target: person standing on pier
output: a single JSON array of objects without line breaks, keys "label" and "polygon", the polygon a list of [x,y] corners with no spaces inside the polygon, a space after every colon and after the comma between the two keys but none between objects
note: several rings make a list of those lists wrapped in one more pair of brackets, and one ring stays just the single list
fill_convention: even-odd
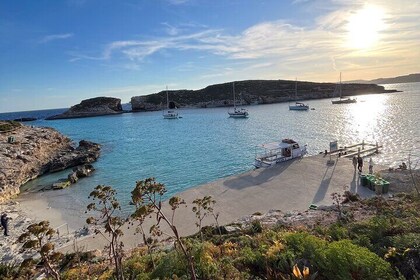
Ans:
[{"label": "person standing on pier", "polygon": [[357,159],[358,165],[358,169],[359,173],[362,173],[363,163],[363,158],[358,155]]},{"label": "person standing on pier", "polygon": [[370,158],[369,163],[369,174],[373,174],[373,162],[372,158]]},{"label": "person standing on pier", "polygon": [[353,156],[352,162],[354,167],[354,171],[356,171],[356,166],[357,168],[358,161],[356,157],[357,156]]}]

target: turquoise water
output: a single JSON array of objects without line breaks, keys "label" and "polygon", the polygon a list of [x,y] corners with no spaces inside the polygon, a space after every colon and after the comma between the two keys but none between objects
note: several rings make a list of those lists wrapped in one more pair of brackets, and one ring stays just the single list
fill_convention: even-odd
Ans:
[{"label": "turquoise water", "polygon": [[[418,112],[420,108],[420,83],[387,85],[386,87],[405,91],[400,93],[368,95],[358,96],[358,103],[353,104],[331,105],[331,99],[311,100],[306,103],[315,109],[307,112],[289,111],[287,103],[267,105],[248,106],[250,117],[246,119],[228,119],[227,108],[179,110],[183,119],[173,120],[163,119],[161,112],[131,113],[114,116],[50,121],[38,120],[29,124],[54,127],[76,141],[86,139],[102,144],[102,153],[100,158],[94,165],[97,170],[92,177],[83,179],[68,190],[63,190],[63,195],[69,196],[69,201],[86,203],[89,192],[98,184],[107,184],[116,188],[124,206],[128,205],[130,194],[137,180],[153,176],[166,185],[170,196],[188,188],[252,169],[256,144],[279,140],[283,138],[292,138],[303,144],[307,143],[309,154],[316,154],[328,148],[330,140],[338,140],[340,146],[363,141],[372,142],[377,141],[384,145],[383,153],[374,158],[375,162],[387,165],[397,165],[411,153],[414,159],[420,159],[420,125]],[[70,171],[66,171],[37,179],[24,186],[28,188],[48,183],[66,176]]]}]

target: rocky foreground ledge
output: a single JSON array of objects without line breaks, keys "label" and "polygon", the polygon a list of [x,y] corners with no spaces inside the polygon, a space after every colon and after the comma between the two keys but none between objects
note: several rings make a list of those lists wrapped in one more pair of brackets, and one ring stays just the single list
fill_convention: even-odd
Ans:
[{"label": "rocky foreground ledge", "polygon": [[54,129],[43,127],[32,127],[19,124],[15,124],[11,126],[4,122],[0,122],[0,126],[6,127],[11,129],[0,131],[0,202],[4,202],[13,196],[19,194],[21,185],[45,173],[60,171],[72,167],[96,161],[100,154],[100,145],[98,144],[83,140],[79,142],[79,146],[75,148],[71,140]]}]

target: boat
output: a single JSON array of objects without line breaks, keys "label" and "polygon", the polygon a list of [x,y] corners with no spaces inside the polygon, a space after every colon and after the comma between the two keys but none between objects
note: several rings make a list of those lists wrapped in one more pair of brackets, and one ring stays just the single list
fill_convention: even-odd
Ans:
[{"label": "boat", "polygon": [[[247,110],[247,109],[239,107],[236,106],[235,88],[235,84],[233,82],[233,95],[234,99],[233,104],[234,106],[233,111],[228,111],[229,117],[236,118],[247,118],[249,114]],[[242,98],[240,104],[242,107]]]},{"label": "boat", "polygon": [[348,97],[347,98],[343,98],[342,95],[342,89],[341,84],[342,86],[341,79],[341,71],[340,73],[340,77],[339,90],[339,99],[337,100],[332,100],[332,104],[343,104],[356,103],[357,101],[357,99]]},{"label": "boat", "polygon": [[[170,105],[168,94],[168,89],[166,86],[166,93],[167,105],[166,109],[163,112],[163,118],[166,119],[176,119],[180,118],[178,113],[176,109],[177,109],[175,105],[171,106]],[[174,108],[171,108],[172,107]]]},{"label": "boat", "polygon": [[265,167],[270,167],[276,164],[290,160],[296,158],[303,157],[307,152],[307,145],[301,146],[295,141],[291,139],[284,139],[279,142],[274,142],[262,144],[256,146],[255,159],[254,165],[256,168]]},{"label": "boat", "polygon": [[295,105],[289,105],[289,110],[301,111],[305,111],[309,110],[309,106],[301,102],[297,102],[297,81],[296,79],[295,92]]}]

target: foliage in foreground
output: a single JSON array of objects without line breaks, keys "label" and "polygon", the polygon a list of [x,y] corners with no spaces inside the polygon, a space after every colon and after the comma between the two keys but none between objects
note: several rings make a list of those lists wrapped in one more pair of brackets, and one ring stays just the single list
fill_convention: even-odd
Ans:
[{"label": "foliage in foreground", "polygon": [[[265,228],[257,220],[240,232],[227,234],[218,227],[203,227],[200,234],[177,240],[155,243],[153,247],[147,245],[125,253],[121,266],[124,279],[191,279],[191,268],[189,262],[193,261],[195,277],[201,279],[338,279],[420,279],[420,218],[417,212],[420,207],[420,198],[408,195],[402,195],[394,200],[375,198],[360,203],[376,210],[376,215],[365,220],[355,221],[349,219],[337,221],[325,226],[319,225],[312,228],[287,228],[283,227]],[[72,264],[71,258],[66,256],[67,262],[61,262],[61,279],[116,279],[117,275],[107,261],[87,258]],[[144,214],[150,214],[151,200],[141,199],[137,201],[137,218]],[[4,276],[19,275],[18,269],[2,265],[0,269],[0,276]],[[151,186],[138,182],[136,198],[145,197],[138,195],[146,190],[142,187]],[[197,213],[200,208],[195,208],[194,213],[201,229],[200,220],[204,212]],[[189,256],[185,255],[178,242],[182,242]],[[144,227],[145,236],[151,234]],[[347,212],[346,217],[352,217]]]}]

